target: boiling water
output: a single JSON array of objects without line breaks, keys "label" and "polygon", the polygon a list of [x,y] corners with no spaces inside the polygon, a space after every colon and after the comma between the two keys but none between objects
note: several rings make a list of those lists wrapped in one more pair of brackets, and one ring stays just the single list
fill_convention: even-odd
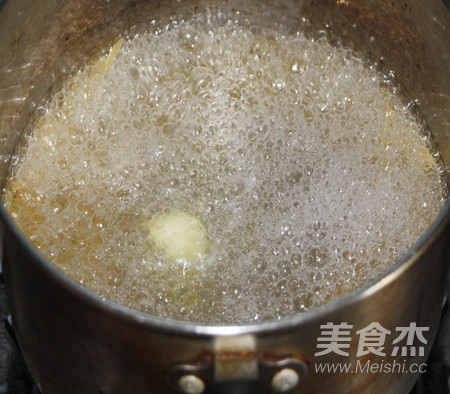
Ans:
[{"label": "boiling water", "polygon": [[[213,322],[233,322],[276,318],[316,307],[367,283],[400,258],[425,232],[444,205],[445,195],[439,168],[421,125],[388,83],[351,50],[329,46],[325,38],[312,40],[300,33],[288,34],[279,29],[263,29],[231,22],[221,23],[201,16],[128,39],[103,68],[96,63],[74,74],[48,104],[27,139],[27,148],[20,152],[5,192],[5,206],[34,245],[66,274],[98,293],[117,302],[153,314],[177,319]],[[192,217],[205,228],[208,246],[196,261],[170,256],[149,237],[152,219],[176,212]]]}]

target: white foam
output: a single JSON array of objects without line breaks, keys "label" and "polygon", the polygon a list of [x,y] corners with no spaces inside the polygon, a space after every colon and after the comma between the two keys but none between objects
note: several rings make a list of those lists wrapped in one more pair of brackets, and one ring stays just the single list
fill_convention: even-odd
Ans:
[{"label": "white foam", "polygon": [[[429,143],[417,121],[380,76],[364,67],[363,61],[351,50],[329,46],[325,39],[309,40],[302,34],[286,35],[273,29],[258,34],[256,30],[234,24],[215,25],[199,16],[191,22],[182,22],[164,32],[143,34],[127,41],[106,73],[95,83],[89,77],[89,68],[76,74],[47,106],[46,113],[28,140],[28,148],[15,169],[9,188],[23,187],[26,205],[17,196],[5,205],[39,249],[69,275],[104,296],[143,311],[172,318],[214,322],[260,320],[305,311],[364,285],[401,257],[425,231],[442,208],[445,198],[438,167],[429,151]],[[200,219],[205,225],[213,247],[199,265],[183,266],[167,258],[148,242],[147,220],[157,214],[180,209]]]}]

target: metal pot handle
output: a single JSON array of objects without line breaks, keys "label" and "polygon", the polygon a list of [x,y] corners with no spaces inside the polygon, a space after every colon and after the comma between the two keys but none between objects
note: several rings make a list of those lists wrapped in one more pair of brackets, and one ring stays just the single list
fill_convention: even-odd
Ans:
[{"label": "metal pot handle", "polygon": [[229,351],[203,356],[203,359],[178,364],[171,369],[168,376],[169,383],[177,392],[188,394],[202,394],[227,392],[240,393],[284,393],[293,390],[300,382],[308,372],[308,366],[300,357],[291,355],[277,356],[259,356],[253,351],[242,350],[240,351]]}]

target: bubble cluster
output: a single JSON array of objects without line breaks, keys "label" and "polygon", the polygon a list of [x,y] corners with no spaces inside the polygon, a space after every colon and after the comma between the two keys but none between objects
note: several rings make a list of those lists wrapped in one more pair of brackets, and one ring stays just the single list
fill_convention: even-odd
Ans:
[{"label": "bubble cluster", "polygon": [[[316,307],[362,286],[399,259],[428,228],[443,206],[446,198],[439,167],[420,124],[389,84],[352,50],[330,46],[325,38],[313,40],[302,35],[230,22],[217,24],[213,18],[201,16],[127,39],[109,68],[97,78],[92,78],[92,66],[76,73],[50,102],[27,140],[27,146],[14,167],[5,194],[5,206],[36,247],[66,274],[105,297],[145,312],[175,319],[212,322],[235,322],[277,318]],[[155,216],[175,210],[188,213],[205,224],[211,248],[198,264],[187,265],[166,256],[149,241],[147,223]]]}]

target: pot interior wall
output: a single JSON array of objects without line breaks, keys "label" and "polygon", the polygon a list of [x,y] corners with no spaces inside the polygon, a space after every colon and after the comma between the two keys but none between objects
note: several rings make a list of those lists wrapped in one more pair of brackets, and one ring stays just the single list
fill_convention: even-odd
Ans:
[{"label": "pot interior wall", "polygon": [[4,181],[11,155],[19,141],[23,129],[33,116],[33,111],[46,92],[60,80],[62,75],[84,58],[99,48],[106,48],[121,32],[137,30],[150,21],[158,22],[182,14],[186,17],[199,9],[220,7],[235,10],[239,18],[252,13],[253,9],[266,8],[265,16],[261,17],[261,23],[270,23],[281,19],[294,29],[302,29],[313,35],[326,31],[330,41],[354,48],[376,63],[385,72],[392,71],[402,87],[405,95],[417,103],[417,109],[428,124],[448,173],[450,150],[448,126],[449,119],[450,87],[447,71],[449,66],[450,34],[448,28],[449,14],[443,2],[437,1],[425,3],[419,0],[399,1],[303,0],[266,1],[209,1],[197,2],[186,0],[176,4],[168,1],[131,1],[103,2],[99,1],[65,2],[52,0],[44,3],[31,3],[22,8],[22,1],[3,3],[0,15],[0,81],[0,138],[2,142],[0,149],[0,179]]},{"label": "pot interior wall", "polygon": [[447,172],[445,176],[448,180],[450,165],[450,140],[448,125],[450,121],[450,86],[448,75],[450,46],[449,13],[443,2],[437,1],[425,3],[419,0],[401,1],[353,1],[349,0],[261,1],[200,1],[184,0],[179,3],[167,1],[134,1],[124,0],[112,2],[95,1],[65,2],[51,0],[45,3],[33,2],[23,7],[23,1],[5,2],[0,12],[0,125],[0,182],[4,182],[11,159],[28,124],[34,119],[36,107],[58,87],[66,74],[77,67],[100,48],[106,49],[124,32],[133,33],[145,28],[152,21],[157,25],[173,18],[188,17],[193,13],[203,9],[228,9],[235,13],[236,18],[245,18],[257,9],[262,26],[279,22],[291,27],[293,31],[302,30],[313,37],[325,33],[331,42],[351,47],[364,54],[369,61],[376,64],[382,72],[393,73],[404,95],[416,103],[415,109],[428,125]]}]

